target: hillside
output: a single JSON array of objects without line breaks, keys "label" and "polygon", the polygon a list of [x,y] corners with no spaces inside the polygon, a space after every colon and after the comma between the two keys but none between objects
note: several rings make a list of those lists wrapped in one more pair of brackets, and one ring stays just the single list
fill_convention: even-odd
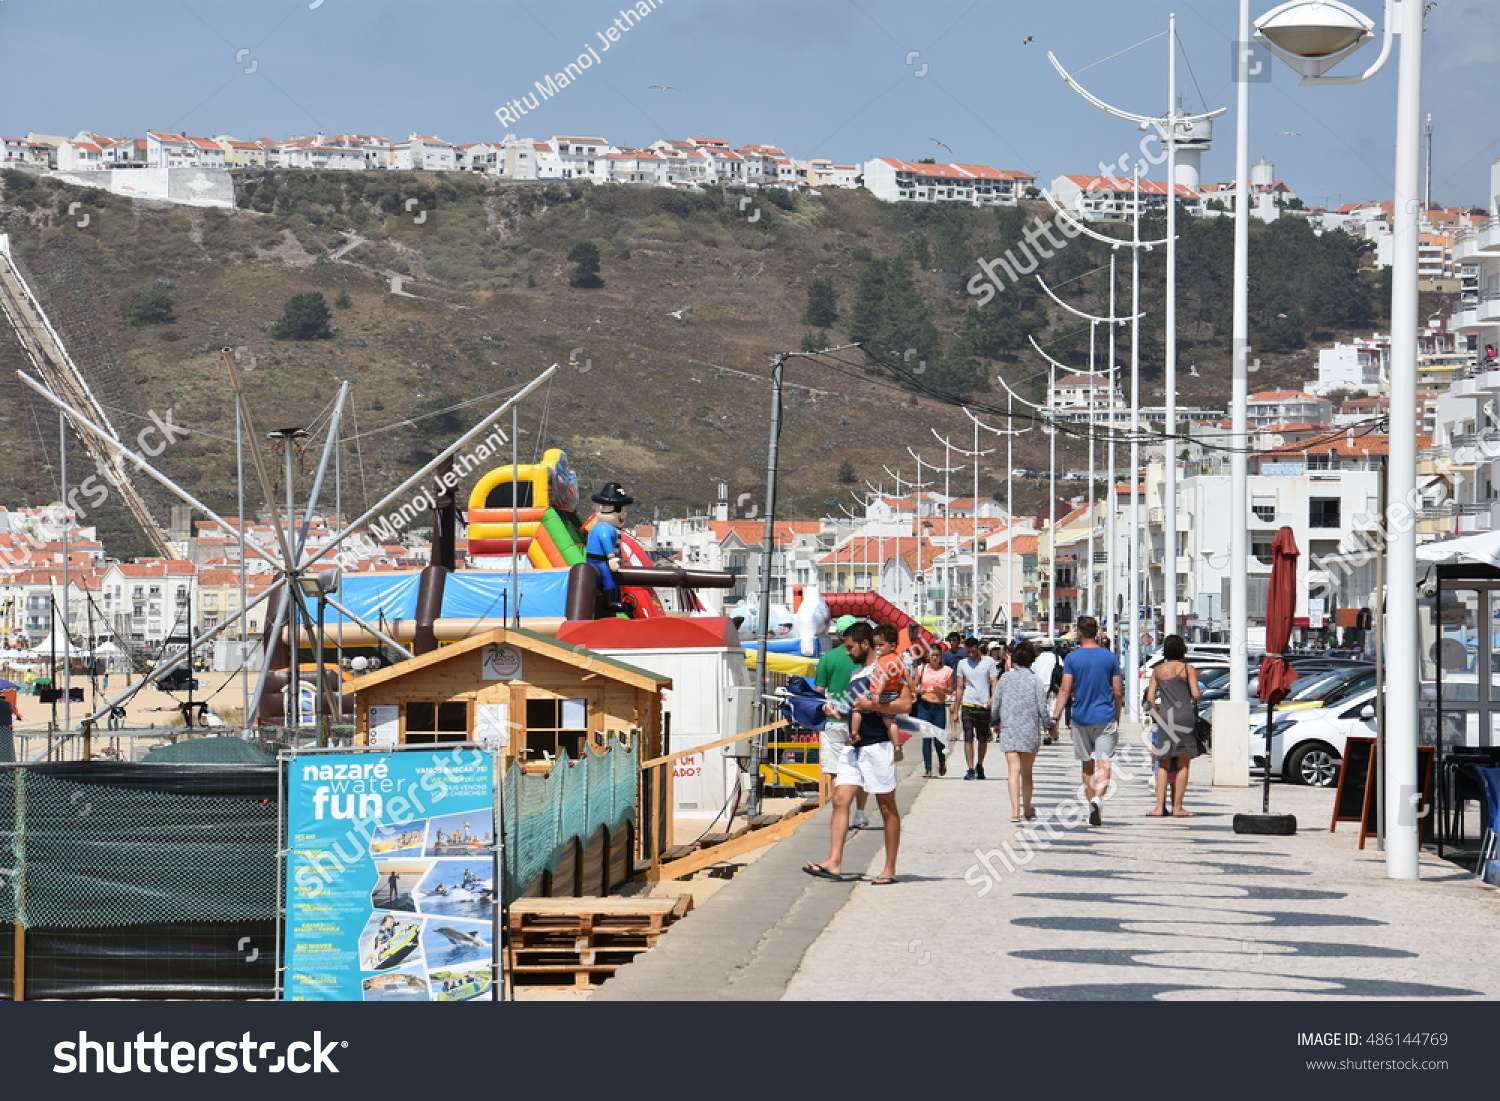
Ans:
[{"label": "hillside", "polygon": [[[1015,246],[1026,219],[1043,212],[880,204],[864,192],[762,193],[744,210],[737,195],[577,185],[508,185],[478,177],[280,172],[237,173],[238,212],[165,207],[5,173],[0,225],[85,374],[126,423],[168,410],[193,435],[161,456],[162,468],[217,509],[234,510],[234,409],[217,351],[242,347],[248,387],[261,430],[316,422],[345,378],[354,385],[342,484],[346,511],[372,501],[513,389],[555,361],[565,368],[520,414],[522,461],[553,445],[567,449],[587,486],[618,478],[638,496],[641,520],[711,504],[721,480],[746,513],[764,497],[770,362],[775,353],[845,342],[854,327],[924,390],[921,395],[855,350],[787,363],[781,514],[809,517],[835,512],[865,480],[892,485],[882,466],[914,476],[910,447],[934,464],[944,457],[932,429],[967,445],[974,431],[955,398],[1004,412],[1004,392],[985,381],[1001,372],[1025,398],[1042,399],[1046,366],[1023,342],[1027,330],[1065,362],[1086,364],[1088,331],[1029,286],[1013,287],[981,310],[964,288],[978,260]],[[1254,303],[1265,342],[1288,349],[1285,358],[1266,353],[1255,386],[1300,383],[1311,359],[1300,342],[1372,327],[1376,298],[1357,283],[1330,306],[1286,278],[1296,273],[1334,289],[1353,262],[1321,245],[1260,233],[1260,264],[1283,280]],[[1227,222],[1184,229],[1184,336],[1182,404],[1222,407],[1227,397],[1227,269],[1215,270]],[[0,473],[0,503],[37,505],[55,497],[56,414],[13,380],[24,360],[9,333],[0,338],[0,378],[12,459]],[[1105,313],[1107,247],[1079,240],[1040,269],[1079,308]],[[331,340],[275,340],[271,332],[290,296],[312,290],[334,305]],[[1142,352],[1143,401],[1160,388],[1160,249],[1146,258]],[[112,501],[84,522],[98,523],[113,554],[144,553],[144,543]],[[803,320],[813,279],[832,283],[838,319],[816,334]],[[583,240],[598,246],[600,288],[575,287],[569,253]],[[1003,439],[983,437],[982,492],[1004,491]],[[1046,469],[1047,437],[1034,431],[1016,438],[1016,468]],[[1039,508],[1045,482],[1017,482],[1017,507]],[[1082,441],[1060,437],[1059,468],[1083,465]],[[297,490],[305,494],[316,455],[302,455]],[[970,478],[957,474],[953,492],[967,494]],[[1128,258],[1122,258],[1121,292],[1128,295]],[[1285,332],[1289,309],[1304,331]],[[856,480],[839,481],[846,461]]]}]

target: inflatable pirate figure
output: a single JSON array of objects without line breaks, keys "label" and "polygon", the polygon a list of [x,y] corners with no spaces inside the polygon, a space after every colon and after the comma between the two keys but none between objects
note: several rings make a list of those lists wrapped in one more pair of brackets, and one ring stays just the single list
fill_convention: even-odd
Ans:
[{"label": "inflatable pirate figure", "polygon": [[585,557],[598,571],[599,584],[602,607],[599,612],[602,617],[631,616],[631,606],[622,599],[620,588],[614,572],[620,567],[620,531],[626,523],[626,513],[628,506],[634,503],[634,498],[627,494],[619,482],[608,482],[599,492],[592,495],[591,500],[600,506],[588,534]]}]

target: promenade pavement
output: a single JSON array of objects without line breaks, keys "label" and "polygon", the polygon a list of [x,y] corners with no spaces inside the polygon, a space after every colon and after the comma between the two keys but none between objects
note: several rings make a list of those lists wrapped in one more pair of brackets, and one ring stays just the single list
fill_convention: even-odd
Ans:
[{"label": "promenade pavement", "polygon": [[922,779],[910,753],[898,797],[908,806],[897,885],[873,886],[881,862],[878,833],[856,836],[844,871],[864,878],[839,885],[801,875],[800,865],[827,852],[827,809],[749,867],[646,954],[593,994],[596,999],[1165,1000],[1474,999],[1500,996],[1500,973],[1491,966],[1500,948],[1500,896],[1454,866],[1424,851],[1419,883],[1385,879],[1383,853],[1358,849],[1355,823],[1328,832],[1333,792],[1273,783],[1272,810],[1297,814],[1300,832],[1294,837],[1236,836],[1230,826],[1234,812],[1260,810],[1260,788],[1213,788],[1205,759],[1187,793],[1191,819],[1150,819],[1147,752],[1137,744],[1126,750],[1101,828],[1087,826],[1070,745],[1045,747],[1037,763],[1039,821],[1027,831],[1010,824],[1002,758],[990,761],[990,780]]}]

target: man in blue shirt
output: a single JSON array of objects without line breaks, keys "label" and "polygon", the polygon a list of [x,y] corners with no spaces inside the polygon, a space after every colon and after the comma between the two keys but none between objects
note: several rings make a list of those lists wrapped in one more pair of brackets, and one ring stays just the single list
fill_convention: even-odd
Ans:
[{"label": "man in blue shirt", "polygon": [[1101,825],[1102,799],[1109,785],[1123,701],[1123,675],[1117,657],[1098,643],[1099,623],[1093,616],[1083,616],[1076,622],[1080,646],[1069,654],[1064,661],[1062,683],[1053,711],[1053,722],[1057,722],[1072,701],[1071,732],[1076,756],[1082,763],[1083,786],[1090,801],[1089,825]]},{"label": "man in blue shirt", "polygon": [[618,482],[609,482],[599,492],[592,495],[590,499],[601,506],[589,531],[586,546],[586,559],[598,572],[600,594],[602,599],[602,615],[606,617],[624,613],[628,618],[630,607],[622,601],[618,583],[612,572],[620,567],[620,530],[626,522],[626,509],[635,501]]}]

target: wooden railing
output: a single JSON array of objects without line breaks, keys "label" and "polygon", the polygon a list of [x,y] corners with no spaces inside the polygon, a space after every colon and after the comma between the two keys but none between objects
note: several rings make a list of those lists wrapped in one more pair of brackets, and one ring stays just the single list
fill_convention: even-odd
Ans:
[{"label": "wooden railing", "polygon": [[[646,866],[644,874],[647,879],[673,878],[678,874],[686,874],[686,869],[663,875],[663,855],[673,847],[672,834],[675,806],[673,771],[675,765],[686,758],[754,738],[789,725],[784,719],[734,736],[642,762],[640,766],[640,782],[638,792],[638,812],[641,862]],[[726,851],[718,859],[731,854]]]}]

